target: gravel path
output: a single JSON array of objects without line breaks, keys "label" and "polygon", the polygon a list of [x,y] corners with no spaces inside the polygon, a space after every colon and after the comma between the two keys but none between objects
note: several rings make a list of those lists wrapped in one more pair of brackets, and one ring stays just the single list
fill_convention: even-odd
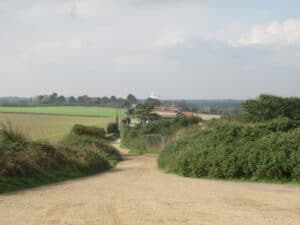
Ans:
[{"label": "gravel path", "polygon": [[121,149],[124,155],[124,159],[114,170],[94,176],[3,195],[0,195],[0,225],[172,225],[296,225],[300,224],[300,186],[228,182],[199,179],[194,179],[179,177],[175,175],[165,174],[156,168],[156,156],[150,155],[139,156],[127,154],[125,150]]}]

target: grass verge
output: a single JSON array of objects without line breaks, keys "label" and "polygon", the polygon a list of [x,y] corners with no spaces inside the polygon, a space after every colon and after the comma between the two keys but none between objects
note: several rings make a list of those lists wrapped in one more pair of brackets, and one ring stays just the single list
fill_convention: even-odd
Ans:
[{"label": "grass verge", "polygon": [[119,152],[105,141],[99,138],[85,135],[80,135],[71,134],[66,137],[56,145],[52,145],[47,142],[35,141],[31,141],[25,138],[22,134],[15,131],[10,127],[4,126],[0,131],[0,193],[1,193],[52,183],[97,173],[107,170],[113,167],[121,158]]}]

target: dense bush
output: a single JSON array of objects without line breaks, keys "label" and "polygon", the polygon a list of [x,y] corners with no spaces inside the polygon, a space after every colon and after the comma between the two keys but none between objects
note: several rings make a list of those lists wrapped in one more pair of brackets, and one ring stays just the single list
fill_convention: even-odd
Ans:
[{"label": "dense bush", "polygon": [[42,173],[50,169],[56,169],[62,165],[67,165],[73,163],[62,153],[64,152],[59,151],[51,145],[46,142],[30,142],[22,138],[16,139],[10,139],[6,136],[5,136],[3,131],[0,131],[0,176],[15,177],[19,177],[26,176],[38,173]]},{"label": "dense bush", "polygon": [[168,145],[161,153],[158,160],[159,167],[167,171],[177,173],[184,176],[203,177],[228,178],[266,179],[291,180],[300,180],[300,127],[294,122],[285,118],[280,118],[270,122],[247,126],[228,123],[204,130],[200,130],[190,135],[181,138]]},{"label": "dense bush", "polygon": [[16,132],[11,129],[5,127],[0,130],[0,193],[26,187],[36,186],[41,184],[55,182],[69,178],[81,176],[105,170],[115,165],[120,158],[118,151],[99,138],[82,135],[71,134],[55,146],[43,141],[31,141],[27,139],[21,134]]},{"label": "dense bush", "polygon": [[271,120],[276,118],[282,116],[295,120],[300,120],[300,98],[294,97],[286,98],[268,95],[260,95],[258,99],[246,101],[243,105],[244,116],[248,119],[255,122],[260,121]]},{"label": "dense bush", "polygon": [[100,170],[108,168],[116,164],[116,162],[120,160],[120,155],[118,151],[114,148],[100,139],[95,137],[85,136],[84,135],[80,136],[71,134],[59,143],[58,147],[64,151],[68,158],[76,162],[78,166],[82,169],[93,169]]},{"label": "dense bush", "polygon": [[257,124],[257,127],[261,129],[263,129],[270,132],[274,132],[281,131],[283,132],[300,127],[300,121],[294,120],[288,119],[290,118],[280,116],[280,117],[277,118],[268,122],[262,122]]},{"label": "dense bush", "polygon": [[94,137],[103,138],[105,137],[106,133],[105,129],[93,126],[86,126],[78,124],[75,124],[72,129],[72,133],[79,135],[85,135]]},{"label": "dense bush", "polygon": [[107,132],[108,134],[112,134],[119,135],[120,131],[119,132],[119,127],[117,123],[109,123],[107,127]]},{"label": "dense bush", "polygon": [[153,134],[158,134],[163,136],[167,138],[173,135],[177,131],[181,128],[188,127],[199,123],[202,120],[196,117],[191,117],[179,116],[173,119],[162,119],[157,121],[153,121],[146,124],[140,124],[134,127],[122,126],[122,133],[121,137],[122,141],[122,145],[123,145],[131,149],[142,153],[149,150],[157,150],[163,147],[163,143],[159,142],[155,143],[150,143],[145,137],[146,135]]}]

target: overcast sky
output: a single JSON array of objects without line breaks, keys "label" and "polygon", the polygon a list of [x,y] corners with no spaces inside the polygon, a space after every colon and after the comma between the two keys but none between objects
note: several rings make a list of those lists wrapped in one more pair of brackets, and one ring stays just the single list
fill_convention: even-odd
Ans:
[{"label": "overcast sky", "polygon": [[286,96],[300,96],[300,0],[276,1],[244,0],[82,0],[0,0],[0,96],[31,96],[39,94],[48,94],[54,91],[64,95],[123,96],[132,93],[139,97],[148,97],[152,91],[163,98],[191,98],[195,99],[208,98],[230,98],[243,99],[257,96],[261,93],[267,93]]}]

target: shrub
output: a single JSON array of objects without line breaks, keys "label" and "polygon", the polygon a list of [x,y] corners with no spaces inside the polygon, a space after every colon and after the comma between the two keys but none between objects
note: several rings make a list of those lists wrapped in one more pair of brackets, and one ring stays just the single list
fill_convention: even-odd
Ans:
[{"label": "shrub", "polygon": [[158,160],[159,167],[167,171],[176,173],[184,176],[205,177],[228,178],[237,178],[258,179],[262,180],[266,179],[289,180],[300,180],[300,129],[290,125],[291,123],[285,119],[279,119],[267,123],[250,126],[244,126],[236,124],[228,123],[204,130],[199,130],[193,134],[182,137],[168,145],[160,154]]},{"label": "shrub", "polygon": [[107,127],[107,133],[109,134],[113,134],[118,135],[120,133],[119,128],[117,123],[109,123]]},{"label": "shrub", "polygon": [[14,133],[14,131],[5,128],[0,131],[0,176],[17,177],[27,176],[38,173],[43,173],[50,169],[55,169],[62,165],[73,163],[62,153],[64,152],[59,151],[53,146],[46,142],[38,141],[34,142],[27,140],[18,133]]},{"label": "shrub", "polygon": [[157,144],[149,143],[149,141],[145,139],[145,136],[151,134],[159,134],[167,138],[167,140],[171,138],[171,136],[175,134],[180,128],[190,127],[199,123],[202,119],[195,117],[191,117],[179,116],[173,119],[162,119],[157,121],[153,121],[146,124],[140,124],[134,127],[122,126],[122,130],[121,134],[122,144],[132,150],[138,151],[140,154],[149,150],[158,150],[163,147],[163,143]]},{"label": "shrub", "polygon": [[267,122],[263,122],[258,124],[257,127],[265,130],[269,132],[276,132],[281,131],[285,132],[296,128],[300,127],[300,122],[289,119],[290,118],[280,116],[273,120]]},{"label": "shrub", "polygon": [[244,103],[243,106],[245,117],[252,121],[260,121],[271,120],[276,118],[282,116],[295,120],[300,120],[300,98],[295,97],[287,98],[280,97],[269,95],[264,94],[259,96],[259,98],[254,100],[249,100]]},{"label": "shrub", "polygon": [[0,192],[16,190],[22,188],[36,186],[42,184],[60,181],[69,178],[81,176],[102,171],[110,168],[116,164],[121,158],[119,152],[114,148],[101,139],[96,137],[84,135],[78,135],[73,132],[58,144],[54,146],[45,141],[31,141],[27,139],[20,133],[16,133],[11,129],[6,127],[0,130]]},{"label": "shrub", "polygon": [[79,135],[85,135],[94,137],[103,138],[105,137],[106,133],[105,129],[93,126],[86,126],[78,124],[75,124],[72,129],[72,133]]},{"label": "shrub", "polygon": [[91,169],[95,168],[94,164],[98,166],[100,170],[104,169],[116,164],[121,158],[119,152],[114,148],[105,142],[105,141],[98,138],[84,135],[83,136],[71,134],[59,143],[58,148],[63,149],[67,156],[78,163],[77,165],[81,168],[87,169]]}]

